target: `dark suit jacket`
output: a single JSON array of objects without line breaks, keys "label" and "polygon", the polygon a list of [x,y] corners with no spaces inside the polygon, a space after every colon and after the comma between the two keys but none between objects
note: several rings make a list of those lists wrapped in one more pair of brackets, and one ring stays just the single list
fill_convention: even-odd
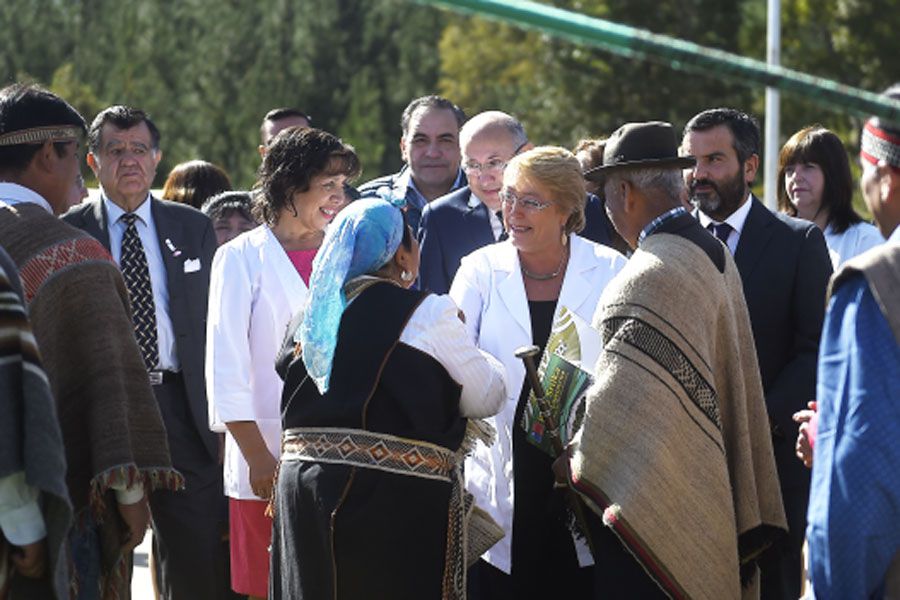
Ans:
[{"label": "dark suit jacket", "polygon": [[[404,165],[402,169],[397,173],[380,177],[360,185],[357,190],[360,198],[377,197],[379,188],[388,187],[396,197],[403,197],[408,201],[405,210],[407,223],[412,227],[414,233],[418,235],[421,225],[422,212],[427,205],[419,207],[420,200],[415,197],[415,193],[410,186],[404,187],[411,178],[408,165]],[[467,180],[464,172],[460,170],[458,176],[458,183],[460,187],[452,190],[447,195],[451,194],[467,185]]]},{"label": "dark suit jacket", "polygon": [[[495,242],[487,207],[480,202],[474,207],[468,206],[471,195],[470,187],[466,186],[431,202],[423,209],[419,232],[420,254],[420,288],[438,294],[447,294],[463,257],[482,247]],[[580,236],[600,244],[611,246],[611,227],[601,201],[595,196],[588,193],[585,211],[586,225]]]},{"label": "dark suit jacket", "polygon": [[774,450],[782,489],[787,497],[792,491],[805,498],[809,483],[809,472],[794,455],[794,446],[799,426],[791,420],[792,414],[806,407],[807,402],[815,398],[817,356],[825,309],[826,288],[832,272],[832,265],[823,235],[817,226],[809,222],[770,211],[753,196],[752,205],[739,240],[734,258],[741,275],[752,326],[769,416],[774,426]]},{"label": "dark suit jacket", "polygon": [[[176,351],[181,366],[188,398],[191,418],[199,436],[213,460],[218,461],[218,443],[215,434],[209,430],[204,370],[207,307],[211,262],[216,249],[216,238],[210,220],[199,211],[187,205],[151,198],[151,209],[166,269],[169,298],[169,314],[175,334]],[[110,242],[105,209],[102,200],[93,200],[73,207],[61,218],[70,224],[91,234],[109,250]],[[200,271],[185,273],[185,260],[200,259]],[[177,256],[169,247],[167,240],[181,253]]]},{"label": "dark suit jacket", "polygon": [[447,294],[462,258],[474,250],[495,242],[487,206],[480,202],[474,208],[468,205],[471,195],[470,187],[466,186],[428,204],[422,214],[419,233],[420,253],[420,289],[430,291],[437,294]]}]

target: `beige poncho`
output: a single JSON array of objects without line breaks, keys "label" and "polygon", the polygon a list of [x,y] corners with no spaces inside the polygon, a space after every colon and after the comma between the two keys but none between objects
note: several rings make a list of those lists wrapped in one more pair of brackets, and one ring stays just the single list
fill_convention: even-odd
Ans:
[{"label": "beige poncho", "polygon": [[[593,324],[601,333],[604,349],[595,368],[596,382],[588,394],[584,424],[570,466],[573,485],[665,592],[674,598],[739,598],[742,594],[741,577],[755,573],[753,561],[786,527],[756,355],[739,273],[727,251],[724,275],[696,244],[675,235],[660,233],[647,238],[617,278],[603,292]],[[744,587],[743,594],[753,595],[753,587]]]}]

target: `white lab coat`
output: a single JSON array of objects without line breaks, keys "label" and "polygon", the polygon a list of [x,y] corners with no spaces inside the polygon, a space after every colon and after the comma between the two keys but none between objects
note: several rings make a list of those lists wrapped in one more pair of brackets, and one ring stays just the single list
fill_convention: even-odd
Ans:
[{"label": "white lab coat", "polygon": [[[309,291],[281,245],[267,226],[261,226],[221,246],[214,257],[211,274],[207,332],[206,378],[210,428],[214,431],[226,431],[225,423],[235,421],[255,421],[272,455],[279,458],[281,429],[280,405],[283,383],[275,370],[275,359],[292,316],[304,306]],[[224,486],[226,496],[238,499],[259,499],[251,490],[248,465],[232,435],[226,434],[224,465]]]},{"label": "white lab coat", "polygon": [[[450,296],[466,315],[466,326],[479,347],[499,359],[506,369],[507,401],[498,414],[487,420],[497,428],[498,439],[490,449],[480,445],[465,464],[466,488],[474,495],[476,504],[486,510],[506,532],[505,537],[483,555],[484,559],[505,573],[511,573],[511,551],[513,508],[512,430],[517,402],[525,376],[524,364],[513,354],[518,347],[533,344],[529,309],[517,251],[510,241],[484,247],[463,258],[450,290]],[[603,289],[625,264],[626,259],[614,250],[572,235],[570,239],[570,256],[556,308],[555,317],[563,306],[590,323]],[[592,565],[591,553],[581,540],[573,538],[581,566]]]}]

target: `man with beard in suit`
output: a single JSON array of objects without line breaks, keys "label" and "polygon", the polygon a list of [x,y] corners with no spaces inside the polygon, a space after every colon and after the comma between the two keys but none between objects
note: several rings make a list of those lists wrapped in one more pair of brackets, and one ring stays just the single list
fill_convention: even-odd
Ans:
[{"label": "man with beard in suit", "polygon": [[685,171],[685,180],[700,223],[722,241],[732,253],[740,273],[749,312],[772,432],[774,450],[790,537],[789,546],[782,556],[771,555],[760,561],[762,598],[795,599],[800,595],[801,557],[810,480],[808,471],[795,459],[793,446],[799,429],[791,416],[815,397],[817,353],[824,315],[826,287],[833,268],[822,233],[813,223],[770,212],[750,191],[759,166],[760,133],[756,121],[744,112],[728,108],[715,108],[698,113],[685,126],[681,153],[697,157],[696,167]]}]

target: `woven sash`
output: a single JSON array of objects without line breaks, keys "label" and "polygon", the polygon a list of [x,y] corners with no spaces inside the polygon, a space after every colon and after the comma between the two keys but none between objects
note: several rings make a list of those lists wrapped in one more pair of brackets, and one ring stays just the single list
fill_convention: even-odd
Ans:
[{"label": "woven sash", "polygon": [[453,452],[435,444],[369,431],[353,429],[309,428],[293,428],[285,431],[283,437],[282,460],[286,462],[295,461],[308,461],[341,464],[380,470],[399,474],[451,482],[456,460]]},{"label": "woven sash", "polygon": [[472,497],[464,489],[459,459],[455,453],[441,446],[426,442],[363,430],[331,428],[291,428],[283,432],[281,462],[300,461],[340,464],[451,483],[444,579],[442,585],[442,600],[462,600],[465,596],[467,556],[467,523],[472,512]]}]

